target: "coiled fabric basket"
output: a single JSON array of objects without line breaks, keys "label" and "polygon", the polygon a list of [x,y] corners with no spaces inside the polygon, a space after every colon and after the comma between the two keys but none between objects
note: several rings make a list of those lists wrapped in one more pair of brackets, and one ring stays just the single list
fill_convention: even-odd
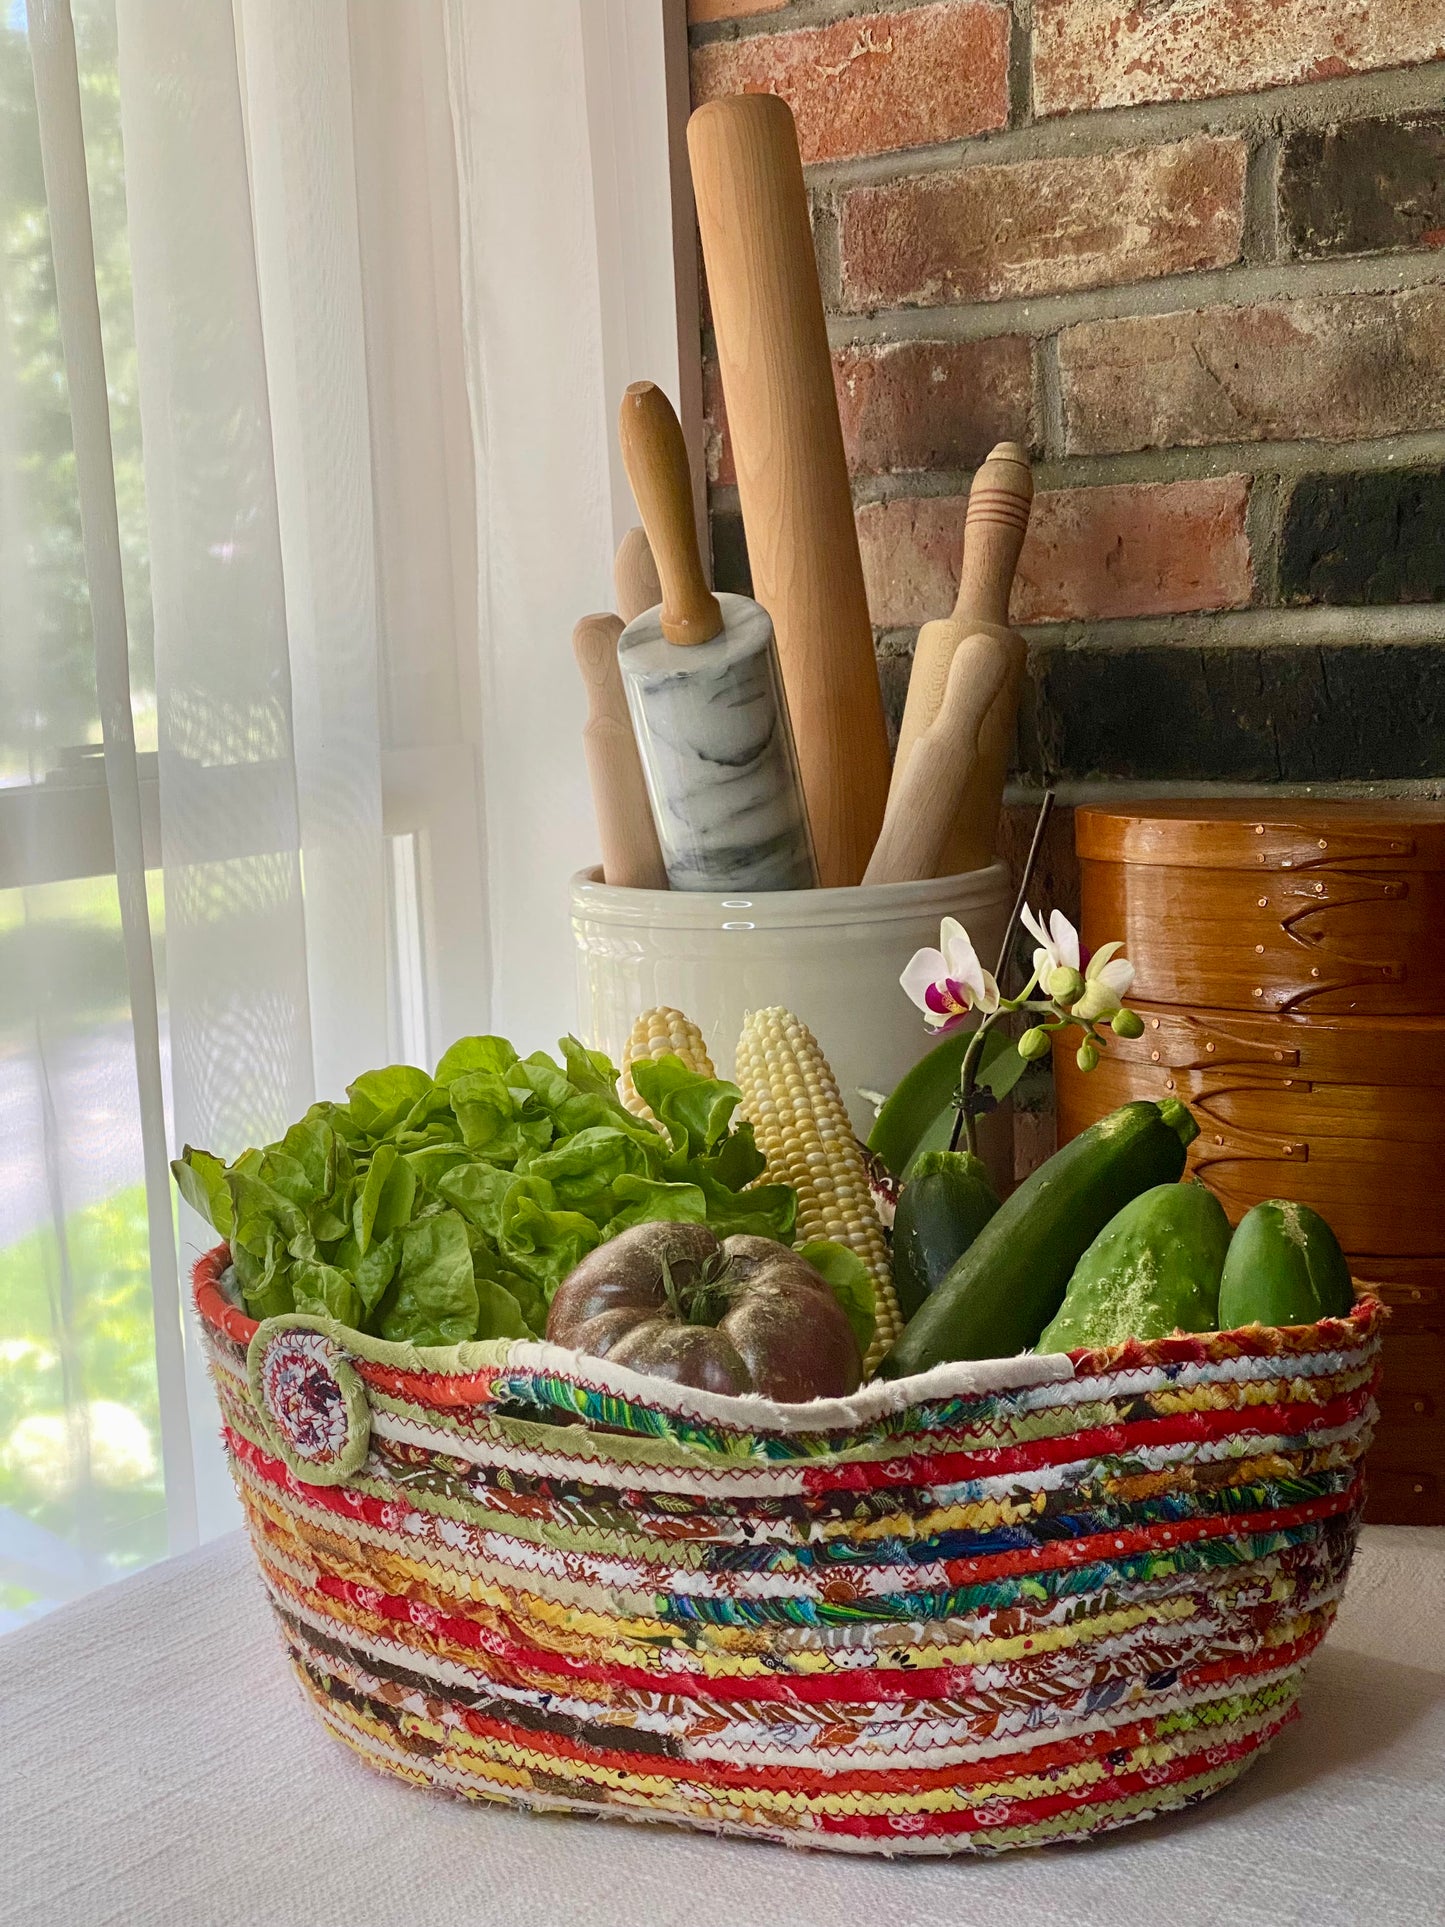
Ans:
[{"label": "coiled fabric basket", "polygon": [[325,1723],[375,1768],[462,1796],[683,1824],[804,1845],[886,1853],[990,1851],[1082,1837],[1197,1801],[1230,1781],[1294,1714],[1304,1664],[1332,1622],[1354,1548],[1374,1406],[1380,1309],[1366,1298],[1346,1320],[937,1368],[926,1376],[803,1407],[695,1393],[532,1341],[425,1350],[379,1343],[317,1318],[247,1319],[217,1289],[225,1247],[200,1260],[194,1278],[229,1450],[254,1546],[299,1680]]}]

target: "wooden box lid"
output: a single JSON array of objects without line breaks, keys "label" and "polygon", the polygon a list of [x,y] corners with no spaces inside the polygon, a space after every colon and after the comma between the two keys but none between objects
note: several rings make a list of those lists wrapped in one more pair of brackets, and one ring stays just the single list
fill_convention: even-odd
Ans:
[{"label": "wooden box lid", "polygon": [[1445,803],[1411,799],[1327,800],[1308,798],[1232,799],[1205,797],[1079,807],[1074,814],[1077,856],[1086,861],[1219,869],[1284,870],[1343,865],[1395,870],[1445,870]]}]

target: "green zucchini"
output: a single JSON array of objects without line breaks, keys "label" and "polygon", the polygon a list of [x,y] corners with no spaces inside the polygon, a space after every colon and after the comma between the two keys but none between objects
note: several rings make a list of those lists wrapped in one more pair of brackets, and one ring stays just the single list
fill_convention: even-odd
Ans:
[{"label": "green zucchini", "polygon": [[913,1375],[947,1360],[971,1360],[1012,1355],[1033,1346],[1058,1309],[1077,1260],[1118,1210],[1150,1186],[1177,1181],[1183,1170],[1186,1146],[1199,1130],[1187,1108],[1174,1098],[1157,1103],[1141,1100],[1124,1105],[1073,1139],[1015,1190],[911,1320],[882,1363],[881,1376],[895,1378]]},{"label": "green zucchini", "polygon": [[1194,1332],[1215,1330],[1222,1272],[1231,1229],[1220,1202],[1201,1183],[1176,1183],[1157,1185],[1137,1196],[1111,1219],[1078,1261],[1068,1284],[1062,1306],[1037,1343],[1040,1353],[1117,1345],[1129,1339],[1161,1338],[1177,1330]]},{"label": "green zucchini", "polygon": [[1354,1296],[1348,1263],[1328,1222],[1307,1206],[1283,1200],[1267,1200],[1256,1205],[1244,1216],[1234,1234],[1224,1264],[1218,1311],[1221,1330],[1256,1323],[1271,1326],[1302,1325],[1349,1314]]},{"label": "green zucchini", "polygon": [[904,1183],[895,1212],[892,1245],[894,1287],[904,1319],[911,1318],[1000,1207],[983,1160],[966,1152],[931,1151],[915,1161],[913,1175]]}]

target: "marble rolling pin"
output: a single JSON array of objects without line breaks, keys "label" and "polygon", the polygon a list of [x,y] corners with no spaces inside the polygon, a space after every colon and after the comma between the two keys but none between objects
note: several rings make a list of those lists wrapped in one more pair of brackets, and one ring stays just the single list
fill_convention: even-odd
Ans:
[{"label": "marble rolling pin", "polygon": [[881,828],[889,781],[887,736],[796,132],[787,103],[768,93],[709,101],[693,114],[687,131],[691,168],[721,375],[755,593],[772,618],[823,886],[858,883]]},{"label": "marble rolling pin", "polygon": [[603,879],[608,885],[665,890],[668,883],[618,663],[617,647],[624,625],[615,614],[585,616],[574,628],[573,647],[588,695],[589,713],[582,735],[601,847]]},{"label": "marble rolling pin", "polygon": [[924,624],[918,635],[890,788],[890,813],[899,797],[915,747],[940,714],[957,650],[967,637],[986,645],[971,652],[974,673],[982,676],[991,661],[1002,662],[1007,672],[973,739],[960,749],[970,763],[970,777],[938,859],[943,868],[924,874],[949,875],[981,867],[993,859],[1003,790],[1014,739],[1018,699],[1028,661],[1025,641],[1008,626],[1009,601],[1015,569],[1027,529],[1033,493],[1032,475],[1026,454],[1017,443],[997,445],[974,477],[967,507],[959,588],[952,616]]},{"label": "marble rolling pin", "polygon": [[1008,658],[987,635],[967,636],[954,653],[938,714],[912,745],[906,771],[890,798],[882,832],[864,876],[865,885],[907,882],[955,874],[947,854],[958,817],[976,787],[985,724],[995,703],[1006,695],[1012,672]]},{"label": "marble rolling pin", "polygon": [[629,622],[618,643],[618,658],[669,883],[676,890],[715,891],[807,888],[817,881],[807,816],[769,617],[755,602],[737,595],[713,595],[705,585],[698,554],[688,462],[680,425],[665,395],[652,382],[630,385],[621,406],[619,428],[623,457],[661,579],[662,603]]}]

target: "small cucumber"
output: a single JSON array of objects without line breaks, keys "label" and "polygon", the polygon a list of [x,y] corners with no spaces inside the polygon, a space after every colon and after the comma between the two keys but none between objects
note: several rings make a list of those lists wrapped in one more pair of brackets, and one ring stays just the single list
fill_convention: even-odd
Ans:
[{"label": "small cucumber", "polygon": [[1219,1327],[1226,1330],[1253,1323],[1271,1326],[1302,1325],[1349,1314],[1354,1297],[1348,1263],[1329,1224],[1308,1206],[1281,1200],[1267,1200],[1252,1207],[1235,1230],[1224,1265],[1219,1304]]},{"label": "small cucumber", "polygon": [[912,1316],[1000,1207],[983,1160],[966,1152],[956,1153],[931,1151],[915,1159],[913,1174],[903,1185],[894,1219],[892,1248],[894,1290],[905,1319]]},{"label": "small cucumber", "polygon": [[1070,1279],[1061,1308],[1038,1341],[1038,1352],[1056,1352],[1121,1344],[1128,1339],[1162,1338],[1177,1330],[1196,1332],[1215,1329],[1221,1275],[1231,1236],[1227,1217],[1217,1199],[1198,1182],[1158,1184],[1135,1198],[1111,1219],[1080,1259]]},{"label": "small cucumber", "polygon": [[1174,1098],[1157,1103],[1141,1100],[1122,1106],[1074,1138],[1014,1191],[912,1319],[881,1364],[882,1377],[908,1377],[947,1360],[971,1360],[1013,1355],[1032,1346],[1058,1309],[1074,1267],[1094,1238],[1125,1204],[1151,1186],[1177,1181],[1183,1170],[1186,1146],[1199,1130],[1187,1108]]}]

